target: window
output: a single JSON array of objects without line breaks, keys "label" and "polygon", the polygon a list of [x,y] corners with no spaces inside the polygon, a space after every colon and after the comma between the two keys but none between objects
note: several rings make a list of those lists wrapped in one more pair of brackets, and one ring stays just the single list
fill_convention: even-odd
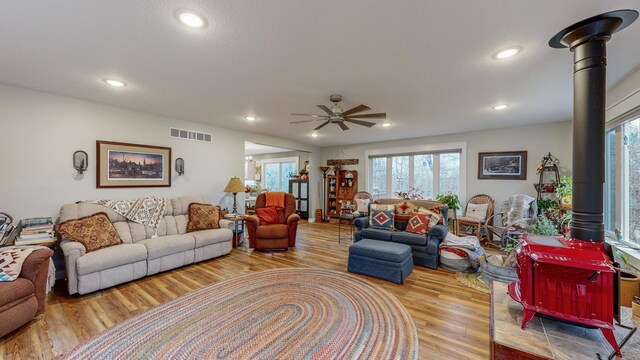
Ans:
[{"label": "window", "polygon": [[296,173],[298,166],[298,157],[292,157],[290,158],[268,159],[262,161],[263,165],[263,188],[267,188],[271,191],[281,191],[288,192],[288,182],[291,173]]},{"label": "window", "polygon": [[640,116],[636,115],[619,122],[606,133],[606,154],[605,205],[605,225],[608,230],[620,229],[624,241],[640,244],[640,169],[640,122]]},{"label": "window", "polygon": [[[462,149],[442,151],[430,151],[426,150],[403,153],[385,154],[369,154],[368,190],[374,198],[388,198],[399,197],[396,193],[401,191],[407,192],[411,186],[426,199],[433,199],[438,194],[450,191],[460,195],[463,183],[461,167],[461,161]],[[373,153],[379,153],[385,150],[374,150]]]}]

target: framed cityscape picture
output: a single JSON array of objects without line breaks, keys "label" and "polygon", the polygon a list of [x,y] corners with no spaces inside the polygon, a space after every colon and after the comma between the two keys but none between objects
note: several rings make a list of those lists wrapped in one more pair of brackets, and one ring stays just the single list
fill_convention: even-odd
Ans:
[{"label": "framed cityscape picture", "polygon": [[171,187],[171,148],[155,146],[125,143],[105,141],[98,140],[97,145],[97,188],[129,187]]},{"label": "framed cityscape picture", "polygon": [[479,153],[478,173],[478,179],[511,180],[526,180],[527,174],[527,151],[510,151],[508,152],[483,152]]}]

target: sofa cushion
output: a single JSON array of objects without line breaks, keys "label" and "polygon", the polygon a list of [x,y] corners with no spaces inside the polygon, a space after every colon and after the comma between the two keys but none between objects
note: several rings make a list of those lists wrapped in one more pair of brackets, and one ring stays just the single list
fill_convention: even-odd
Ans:
[{"label": "sofa cushion", "polygon": [[393,230],[394,222],[394,215],[393,211],[377,210],[372,210],[369,218],[370,222],[369,224],[371,228],[376,229]]},{"label": "sofa cushion", "polygon": [[257,228],[256,233],[256,238],[261,239],[273,239],[288,238],[288,230],[286,224],[272,224],[270,225],[262,225]]},{"label": "sofa cushion", "polygon": [[368,228],[366,228],[362,230],[362,238],[365,239],[370,239],[387,241],[391,241],[391,237],[393,233],[392,231],[386,230],[374,229]]},{"label": "sofa cushion", "polygon": [[106,213],[102,212],[93,215],[78,219],[65,221],[56,225],[56,231],[70,240],[82,243],[88,253],[99,249],[121,244],[122,242],[115,228],[109,219]]},{"label": "sofa cushion", "polygon": [[370,210],[375,210],[390,211],[394,211],[395,209],[395,205],[393,204],[385,204],[375,203],[375,202],[370,205]]},{"label": "sofa cushion", "polygon": [[428,232],[430,219],[430,215],[414,213],[409,219],[406,231],[411,233],[420,234],[425,234]]},{"label": "sofa cushion", "polygon": [[34,286],[32,282],[26,279],[22,278],[17,278],[16,280],[9,282],[4,282],[0,283],[0,307],[7,304],[34,294],[35,292]]},{"label": "sofa cushion", "polygon": [[408,201],[403,201],[394,205],[395,207],[395,213],[398,214],[410,215],[415,207],[416,206],[412,203]]},{"label": "sofa cushion", "polygon": [[232,230],[228,229],[213,229],[209,230],[205,230],[189,233],[194,237],[195,241],[195,248],[198,248],[227,241],[231,241],[233,236]]},{"label": "sofa cushion", "polygon": [[189,219],[186,231],[190,232],[213,229],[218,229],[220,217],[219,212],[219,207],[209,204],[191,203],[189,206]]},{"label": "sofa cushion", "polygon": [[401,243],[408,245],[425,246],[427,242],[427,235],[416,234],[407,232],[396,232],[392,234],[391,242]]},{"label": "sofa cushion", "polygon": [[148,260],[156,259],[164,256],[171,255],[190,250],[195,249],[195,240],[192,234],[184,234],[182,235],[170,235],[161,237],[146,239],[135,243],[145,245],[146,247],[148,255]]},{"label": "sofa cushion", "polygon": [[104,270],[124,265],[146,260],[147,258],[147,251],[146,247],[140,244],[120,244],[88,253],[78,258],[76,265],[78,275],[85,275]]},{"label": "sofa cushion", "polygon": [[349,253],[353,255],[357,255],[370,258],[398,263],[402,262],[411,256],[411,247],[404,245],[385,241],[371,240],[362,240],[355,243],[349,247]]}]

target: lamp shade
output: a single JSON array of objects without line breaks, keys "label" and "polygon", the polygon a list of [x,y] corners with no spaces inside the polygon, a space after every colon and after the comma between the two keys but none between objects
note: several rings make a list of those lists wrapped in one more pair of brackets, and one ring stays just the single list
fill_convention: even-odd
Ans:
[{"label": "lamp shade", "polygon": [[240,193],[245,191],[245,186],[242,182],[238,177],[232,177],[229,181],[224,190],[224,192],[236,193]]}]

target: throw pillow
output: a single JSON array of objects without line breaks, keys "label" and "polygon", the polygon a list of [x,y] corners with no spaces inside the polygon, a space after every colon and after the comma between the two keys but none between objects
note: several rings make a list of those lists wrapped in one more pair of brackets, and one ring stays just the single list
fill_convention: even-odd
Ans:
[{"label": "throw pillow", "polygon": [[189,219],[186,231],[190,232],[213,229],[219,229],[219,222],[220,218],[219,207],[211,204],[191,203],[188,208]]},{"label": "throw pillow", "polygon": [[56,231],[70,240],[78,242],[85,246],[86,253],[115,245],[121,244],[122,242],[115,228],[109,219],[107,213],[101,212],[96,214],[78,219],[70,220],[60,223],[55,227]]},{"label": "throw pillow", "polygon": [[416,206],[412,203],[407,201],[402,201],[402,202],[395,204],[395,209],[396,214],[405,215],[410,215],[415,207]]},{"label": "throw pillow", "polygon": [[478,221],[483,222],[486,218],[487,212],[489,205],[490,204],[478,204],[468,203],[466,211],[465,216],[466,217],[478,220]]},{"label": "throw pillow", "polygon": [[367,213],[370,201],[370,199],[355,199],[357,207],[357,211],[361,213]]},{"label": "throw pillow", "polygon": [[394,220],[394,211],[378,210],[372,210],[369,218],[369,222],[370,228],[374,229],[393,230]]},{"label": "throw pillow", "polygon": [[370,205],[371,210],[390,211],[395,211],[395,205],[391,204],[382,204],[374,203]]},{"label": "throw pillow", "polygon": [[413,212],[415,213],[429,216],[429,229],[437,224],[444,224],[444,220],[440,213],[439,209],[437,208],[428,209],[420,207],[417,212]]},{"label": "throw pillow", "polygon": [[406,229],[407,233],[408,232],[425,235],[430,229],[431,217],[436,214],[427,214],[413,213],[410,218]]},{"label": "throw pillow", "polygon": [[277,209],[274,207],[265,207],[256,209],[256,214],[260,221],[260,225],[279,224],[279,218]]}]

